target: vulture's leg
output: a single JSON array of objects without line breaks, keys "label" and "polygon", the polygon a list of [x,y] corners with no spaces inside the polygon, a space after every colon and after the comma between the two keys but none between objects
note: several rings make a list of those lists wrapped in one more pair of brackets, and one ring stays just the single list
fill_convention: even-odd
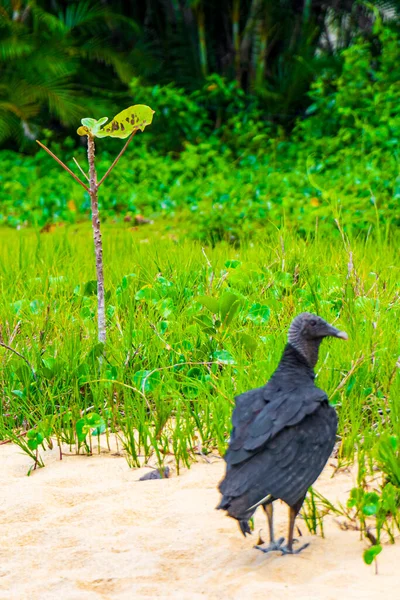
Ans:
[{"label": "vulture's leg", "polygon": [[282,554],[297,554],[309,546],[309,542],[305,544],[296,550],[293,550],[293,536],[295,520],[297,515],[300,510],[305,498],[304,496],[302,499],[289,508],[289,521],[288,542],[286,546],[280,548]]},{"label": "vulture's leg", "polygon": [[273,505],[274,504],[270,503],[262,506],[267,516],[269,531],[270,543],[267,547],[263,547],[259,545],[256,545],[255,548],[260,550],[265,553],[281,550],[281,547],[284,541],[284,538],[279,538],[276,542],[274,537],[273,520]]}]

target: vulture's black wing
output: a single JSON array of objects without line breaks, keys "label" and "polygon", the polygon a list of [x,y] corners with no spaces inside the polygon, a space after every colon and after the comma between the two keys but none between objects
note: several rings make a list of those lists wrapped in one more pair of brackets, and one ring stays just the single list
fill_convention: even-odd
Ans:
[{"label": "vulture's black wing", "polygon": [[277,387],[276,385],[269,385],[249,391],[236,397],[236,404],[232,418],[233,427],[229,446],[225,459],[228,466],[238,464],[248,459],[263,447],[281,431],[286,427],[292,426],[302,421],[304,417],[314,412],[324,402],[328,401],[326,394],[310,381],[301,386],[297,385]]},{"label": "vulture's black wing", "polygon": [[327,396],[311,382],[295,388],[284,385],[284,389],[268,386],[243,394],[237,398],[233,419],[233,428],[231,440],[226,457],[227,467],[226,476],[219,486],[223,497],[220,507],[227,509],[230,515],[240,519],[249,518],[254,510],[248,510],[269,495],[274,499],[280,498],[290,505],[299,500],[306,494],[308,488],[318,477],[330,455],[335,442],[337,423],[336,411],[328,404]]}]

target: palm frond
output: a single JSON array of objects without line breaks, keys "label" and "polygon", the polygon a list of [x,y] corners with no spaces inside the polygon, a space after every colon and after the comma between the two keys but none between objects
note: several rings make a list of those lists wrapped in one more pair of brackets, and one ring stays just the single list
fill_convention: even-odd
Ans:
[{"label": "palm frond", "polygon": [[13,35],[9,37],[0,40],[0,61],[5,61],[19,59],[32,53],[35,48],[35,42],[31,35],[28,34],[23,36],[18,36]]}]

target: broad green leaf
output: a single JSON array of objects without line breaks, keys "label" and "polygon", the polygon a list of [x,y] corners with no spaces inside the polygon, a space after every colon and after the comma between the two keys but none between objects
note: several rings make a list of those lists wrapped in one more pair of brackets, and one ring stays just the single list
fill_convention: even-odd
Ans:
[{"label": "broad green leaf", "polygon": [[83,306],[85,307],[82,307],[79,314],[84,319],[91,318],[95,315],[94,314],[88,306]]},{"label": "broad green leaf", "polygon": [[162,336],[163,335],[164,335],[168,328],[169,323],[166,321],[161,321],[160,323],[159,321],[158,328],[160,332]]},{"label": "broad green leaf", "polygon": [[39,444],[36,440],[37,439],[29,439],[27,442],[28,447],[32,450],[36,450],[38,448]]},{"label": "broad green leaf", "polygon": [[28,442],[27,440],[28,447],[32,450],[36,450],[38,446],[42,443],[44,439],[44,435],[39,431],[35,428],[27,432],[27,436]]},{"label": "broad green leaf", "polygon": [[112,305],[108,305],[106,309],[106,314],[107,318],[111,320],[114,316],[115,312],[115,307]]},{"label": "broad green leaf", "polygon": [[364,562],[368,565],[372,564],[373,561],[382,550],[382,546],[378,544],[379,545],[374,545],[364,551],[363,559],[364,557]]},{"label": "broad green leaf", "polygon": [[231,364],[231,365],[235,364],[235,361],[231,354],[226,350],[222,350],[218,351],[215,351],[212,358],[222,364]]},{"label": "broad green leaf", "polygon": [[15,370],[15,373],[22,384],[27,385],[32,379],[32,373],[28,366],[24,364]]},{"label": "broad green leaf", "polygon": [[77,421],[76,426],[76,431],[78,439],[79,442],[83,442],[86,438],[86,437],[89,432],[90,428],[88,424],[87,423],[85,418],[82,418]]},{"label": "broad green leaf", "polygon": [[227,261],[226,261],[224,266],[227,268],[230,268],[235,269],[242,264],[240,261],[236,260],[229,260]]},{"label": "broad green leaf", "polygon": [[363,506],[363,514],[366,516],[371,516],[376,514],[378,510],[378,505],[376,504],[368,504]]},{"label": "broad green leaf", "polygon": [[221,317],[222,322],[227,326],[229,325],[236,313],[242,301],[239,297],[232,293],[226,292],[219,300],[219,313]]},{"label": "broad green leaf", "polygon": [[363,499],[365,494],[364,490],[361,488],[352,488],[351,493],[350,491],[350,496],[347,502],[347,506],[348,508],[352,508],[358,506],[359,506]]},{"label": "broad green leaf", "polygon": [[142,370],[135,373],[134,378],[134,383],[141,391],[145,393],[153,391],[160,383],[161,379],[158,371],[153,372],[149,370]]},{"label": "broad green leaf", "polygon": [[52,379],[54,375],[53,370],[46,368],[48,367],[44,367],[40,370],[40,374],[46,379]]},{"label": "broad green leaf", "polygon": [[240,343],[251,353],[252,353],[256,350],[257,346],[257,341],[251,336],[246,333],[242,332],[244,333],[239,333],[237,337],[238,337],[239,343]]},{"label": "broad green leaf", "polygon": [[92,360],[96,360],[98,358],[103,355],[104,349],[104,343],[102,342],[97,342],[92,348],[89,352],[87,356],[88,358]]},{"label": "broad green leaf", "polygon": [[188,377],[195,379],[201,379],[203,374],[203,371],[198,367],[193,367],[188,371],[187,376]]},{"label": "broad green leaf", "polygon": [[201,304],[211,312],[214,314],[217,314],[219,309],[219,304],[218,300],[210,296],[199,296],[195,298],[195,301]]},{"label": "broad green leaf", "polygon": [[146,285],[138,291],[135,295],[135,299],[138,300],[148,300],[155,301],[159,300],[159,296],[156,290],[149,285]]},{"label": "broad green leaf", "polygon": [[267,322],[270,316],[270,310],[268,306],[262,305],[260,303],[256,303],[251,306],[249,313],[246,318],[246,319],[251,321],[255,323],[262,324]]},{"label": "broad green leaf", "polygon": [[161,316],[165,319],[167,319],[172,313],[175,307],[173,302],[171,298],[166,298],[164,299],[158,303],[158,309]]},{"label": "broad green leaf", "polygon": [[41,313],[44,306],[44,302],[36,299],[31,302],[30,303],[30,310],[32,314],[37,314]]},{"label": "broad green leaf", "polygon": [[363,502],[362,511],[364,515],[369,516],[375,515],[378,511],[379,506],[380,498],[378,494],[374,492],[370,492],[364,494]]},{"label": "broad green leaf", "polygon": [[84,417],[87,424],[91,427],[98,427],[104,424],[104,419],[97,413],[89,413]]},{"label": "broad green leaf", "polygon": [[118,378],[118,370],[116,366],[111,366],[106,370],[105,377],[106,375],[106,379],[113,380],[117,380]]},{"label": "broad green leaf", "polygon": [[133,132],[139,129],[143,131],[146,126],[152,123],[154,111],[149,107],[145,105],[134,105],[117,114],[109,124],[102,129],[93,133],[97,137],[114,137],[123,139],[128,137]]},{"label": "broad green leaf", "polygon": [[100,425],[100,426],[93,430],[91,435],[93,436],[97,436],[100,435],[106,431],[106,427],[104,423]]},{"label": "broad green leaf", "polygon": [[364,500],[364,504],[376,504],[378,503],[380,498],[378,494],[375,492],[367,492],[369,493],[365,493]]},{"label": "broad green leaf", "polygon": [[190,398],[194,398],[198,397],[200,391],[198,387],[197,387],[193,385],[191,386],[183,386],[182,388],[182,392],[185,397]]},{"label": "broad green leaf", "polygon": [[209,316],[205,314],[201,314],[197,316],[196,315],[193,320],[200,325],[205,333],[210,334],[215,334],[216,332],[213,322]]},{"label": "broad green leaf", "polygon": [[85,283],[83,295],[86,296],[97,295],[97,281],[95,280],[89,280],[89,281]]}]

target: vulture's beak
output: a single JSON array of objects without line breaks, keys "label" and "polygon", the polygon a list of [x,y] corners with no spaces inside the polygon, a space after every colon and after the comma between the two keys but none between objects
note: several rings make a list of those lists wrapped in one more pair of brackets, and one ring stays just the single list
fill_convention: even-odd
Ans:
[{"label": "vulture's beak", "polygon": [[343,331],[341,331],[332,326],[330,326],[329,329],[329,336],[336,337],[344,340],[348,340],[349,339],[347,333]]}]

